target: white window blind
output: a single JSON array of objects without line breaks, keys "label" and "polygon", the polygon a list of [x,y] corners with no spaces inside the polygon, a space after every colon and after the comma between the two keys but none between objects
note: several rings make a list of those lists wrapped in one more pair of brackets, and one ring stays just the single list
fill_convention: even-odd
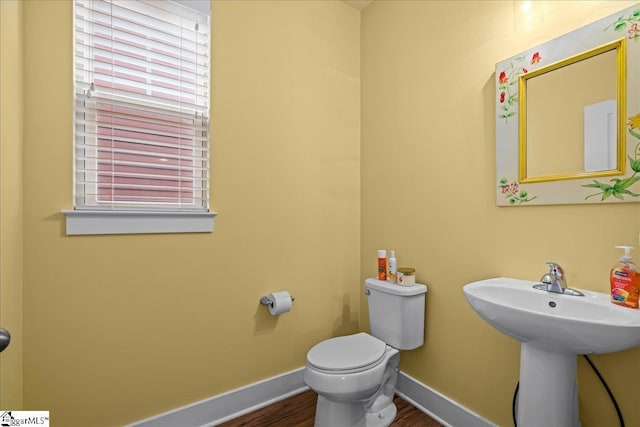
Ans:
[{"label": "white window blind", "polygon": [[210,16],[176,1],[160,0],[74,0],[75,128],[75,168],[74,209],[107,210],[209,211],[209,122]]}]

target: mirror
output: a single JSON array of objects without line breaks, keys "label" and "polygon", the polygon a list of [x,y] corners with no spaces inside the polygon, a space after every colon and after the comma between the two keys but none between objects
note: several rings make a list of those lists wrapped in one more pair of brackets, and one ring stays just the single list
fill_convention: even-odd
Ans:
[{"label": "mirror", "polygon": [[640,6],[636,5],[500,62],[496,66],[496,203],[500,206],[517,206],[543,204],[640,202],[640,99],[637,95],[640,91]]},{"label": "mirror", "polygon": [[624,173],[624,112],[625,98],[622,90],[625,86],[625,38],[519,76],[520,107],[519,134],[520,143],[519,178],[522,183],[616,175]]}]

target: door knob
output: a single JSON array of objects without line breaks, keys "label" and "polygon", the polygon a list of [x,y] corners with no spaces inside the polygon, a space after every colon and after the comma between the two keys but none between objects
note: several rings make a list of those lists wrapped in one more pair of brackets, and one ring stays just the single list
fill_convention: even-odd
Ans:
[{"label": "door knob", "polygon": [[0,352],[1,352],[9,345],[11,338],[10,334],[6,329],[0,328]]}]

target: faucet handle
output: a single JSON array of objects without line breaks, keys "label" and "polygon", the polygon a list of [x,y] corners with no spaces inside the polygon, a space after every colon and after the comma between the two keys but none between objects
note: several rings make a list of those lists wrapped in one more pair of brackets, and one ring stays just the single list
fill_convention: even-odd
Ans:
[{"label": "faucet handle", "polygon": [[554,272],[554,269],[559,269],[561,273],[562,271],[562,269],[559,264],[556,263],[551,261],[549,261],[545,264],[550,268],[550,272]]},{"label": "faucet handle", "polygon": [[[554,278],[559,281],[560,281],[564,288],[567,284],[565,274],[563,269],[559,264],[550,261],[545,263],[550,267],[549,273],[548,273],[543,276],[544,279],[550,276],[549,278]],[[543,283],[550,283],[543,280]]]},{"label": "faucet handle", "polygon": [[[557,278],[557,272],[559,265],[553,262],[546,262],[547,266],[549,267],[549,271],[543,275],[541,279],[540,280],[541,282],[547,284],[551,284],[555,282]],[[561,267],[559,271],[562,271]]]},{"label": "faucet handle", "polygon": [[558,264],[554,262],[546,262],[550,269],[550,273],[553,273],[562,277],[563,275],[564,277],[564,271],[562,267]]}]

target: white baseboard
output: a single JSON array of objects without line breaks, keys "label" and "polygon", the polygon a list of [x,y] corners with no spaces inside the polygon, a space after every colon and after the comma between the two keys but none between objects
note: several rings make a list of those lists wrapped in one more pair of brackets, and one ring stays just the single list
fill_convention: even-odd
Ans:
[{"label": "white baseboard", "polygon": [[126,426],[131,427],[212,427],[305,391],[309,389],[303,381],[304,367],[221,394]]},{"label": "white baseboard", "polygon": [[[212,397],[126,426],[127,427],[212,427],[305,391],[309,389],[303,382],[304,367]],[[485,427],[497,427],[497,425],[483,418],[433,389],[404,373],[400,372],[396,389],[397,394],[420,410],[446,426]]]},{"label": "white baseboard", "polygon": [[396,388],[396,393],[405,400],[440,423],[446,426],[485,427],[497,427],[497,425],[475,413],[419,381],[400,371]]}]

